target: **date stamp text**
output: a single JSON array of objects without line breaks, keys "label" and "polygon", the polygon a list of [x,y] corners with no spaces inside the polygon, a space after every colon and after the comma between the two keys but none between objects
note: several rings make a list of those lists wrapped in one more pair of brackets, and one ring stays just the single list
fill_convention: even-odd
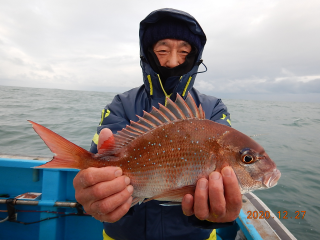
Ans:
[{"label": "date stamp text", "polygon": [[[289,216],[288,213],[288,211],[278,211],[277,214],[273,214],[280,219],[304,219],[306,212],[307,211],[295,211],[293,216]],[[272,217],[269,211],[247,211],[247,219],[268,219],[271,217],[272,219]]]}]

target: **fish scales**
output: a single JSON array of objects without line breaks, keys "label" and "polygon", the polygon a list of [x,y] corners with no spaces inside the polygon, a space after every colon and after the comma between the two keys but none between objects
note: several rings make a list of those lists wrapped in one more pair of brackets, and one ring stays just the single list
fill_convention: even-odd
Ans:
[{"label": "fish scales", "polygon": [[134,188],[133,196],[134,198],[133,205],[139,202],[153,200],[163,200],[180,202],[186,193],[194,194],[196,182],[203,177],[207,178],[212,171],[219,171],[226,166],[231,166],[237,176],[241,193],[275,186],[281,175],[275,164],[270,158],[262,147],[252,139],[244,134],[232,128],[206,119],[201,106],[197,107],[191,95],[189,94],[185,101],[178,95],[175,103],[168,98],[167,107],[160,105],[159,109],[153,108],[150,113],[146,113],[136,122],[131,121],[130,125],[105,141],[99,149],[99,154],[93,154],[81,148],[48,129],[31,121],[33,127],[55,155],[51,161],[39,167],[44,168],[73,168],[84,169],[90,167],[118,166],[122,168],[123,174],[129,177]]},{"label": "fish scales", "polygon": [[[172,123],[164,124],[151,131],[144,134],[129,144],[117,154],[123,155],[119,160],[119,164],[121,164],[124,174],[130,177],[132,184],[135,188],[142,196],[151,197],[159,192],[171,189],[174,187],[181,187],[187,185],[194,185],[200,177],[205,177],[215,169],[215,163],[209,147],[214,142],[212,138],[212,133],[207,131],[203,120],[191,119],[185,120],[177,120]],[[212,162],[207,160],[212,158]]]}]

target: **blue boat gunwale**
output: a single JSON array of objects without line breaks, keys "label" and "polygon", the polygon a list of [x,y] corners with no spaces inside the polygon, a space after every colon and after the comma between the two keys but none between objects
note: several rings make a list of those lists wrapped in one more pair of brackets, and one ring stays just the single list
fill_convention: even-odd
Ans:
[{"label": "blue boat gunwale", "polygon": [[[46,160],[28,159],[9,158],[0,158],[0,166],[3,167],[11,167],[24,168],[43,169],[41,168],[34,168],[41,165],[42,165],[46,163],[51,160]],[[46,170],[53,171],[67,171],[76,172],[80,171],[78,169],[66,168],[45,168]]]},{"label": "blue boat gunwale", "polygon": [[[61,207],[55,206],[56,202],[63,201],[76,201],[74,197],[74,191],[72,183],[73,178],[79,170],[77,169],[61,168],[57,169],[39,168],[34,168],[52,160],[49,158],[39,160],[35,157],[31,157],[17,158],[17,156],[7,157],[0,157],[0,173],[7,168],[26,169],[24,172],[28,172],[29,179],[29,183],[36,182],[41,185],[41,189],[42,194],[41,198],[38,202],[37,209],[47,211],[52,211],[57,209],[61,209]],[[54,240],[61,239],[70,239],[70,236],[75,239],[102,239],[101,233],[102,229],[102,226],[100,222],[92,218],[79,219],[75,218],[69,221],[65,221],[64,219],[57,219],[39,223],[35,231],[38,231],[38,239]],[[263,239],[257,230],[254,222],[249,220],[242,209],[236,221],[237,226],[239,226],[245,236],[249,240],[259,240]],[[278,227],[289,233],[288,238],[280,238],[275,232],[271,225],[267,231],[279,238],[269,238],[272,239],[296,239],[278,220]],[[245,200],[251,207],[255,207],[253,203],[252,199],[263,202],[255,195],[251,193],[243,195]],[[41,172],[41,178],[36,179],[31,176],[36,172]],[[8,228],[8,232],[12,227],[13,222],[5,222],[1,225],[5,224]],[[217,229],[217,233],[221,234],[225,231],[232,230],[225,228]],[[45,218],[47,214],[43,213],[37,214],[40,219]],[[68,212],[77,211],[65,208],[63,211]],[[26,227],[21,227],[20,230],[14,230],[17,231],[26,231]],[[94,233],[89,230],[84,233],[84,229],[93,229]],[[262,205],[265,209],[271,211],[268,207],[263,204]],[[48,228],[52,234],[48,236],[47,232]],[[70,191],[73,196],[68,198],[67,196],[70,196]],[[81,224],[84,228],[78,229]],[[0,182],[0,187],[5,185]],[[1,239],[3,233],[0,232],[0,237]],[[77,229],[76,234],[73,228]],[[0,212],[1,217],[4,212]],[[16,234],[13,230],[11,234]],[[222,238],[226,240],[231,238]],[[31,237],[34,239],[35,235]],[[31,192],[26,190],[25,192]],[[0,210],[2,204],[0,204]],[[217,234],[218,239],[220,239]]]}]

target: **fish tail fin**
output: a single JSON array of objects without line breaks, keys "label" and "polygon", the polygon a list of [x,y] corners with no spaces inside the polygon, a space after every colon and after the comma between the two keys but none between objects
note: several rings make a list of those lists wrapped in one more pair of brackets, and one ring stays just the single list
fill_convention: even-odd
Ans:
[{"label": "fish tail fin", "polygon": [[86,162],[87,161],[93,158],[94,154],[93,154],[69,141],[57,134],[45,127],[32,121],[28,120],[32,125],[37,134],[38,134],[49,148],[55,155],[52,160],[42,165],[35,167],[38,168],[72,168],[81,169],[85,168]]}]

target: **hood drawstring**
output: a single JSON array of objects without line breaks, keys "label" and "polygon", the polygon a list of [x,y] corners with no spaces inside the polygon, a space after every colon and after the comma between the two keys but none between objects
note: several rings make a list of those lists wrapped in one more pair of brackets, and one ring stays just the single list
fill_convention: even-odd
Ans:
[{"label": "hood drawstring", "polygon": [[207,68],[205,64],[204,64],[202,59],[201,59],[195,64],[198,64],[198,66],[202,64],[205,68],[205,70],[204,71],[200,71],[192,74],[191,76],[192,78],[195,74],[207,72]]}]

